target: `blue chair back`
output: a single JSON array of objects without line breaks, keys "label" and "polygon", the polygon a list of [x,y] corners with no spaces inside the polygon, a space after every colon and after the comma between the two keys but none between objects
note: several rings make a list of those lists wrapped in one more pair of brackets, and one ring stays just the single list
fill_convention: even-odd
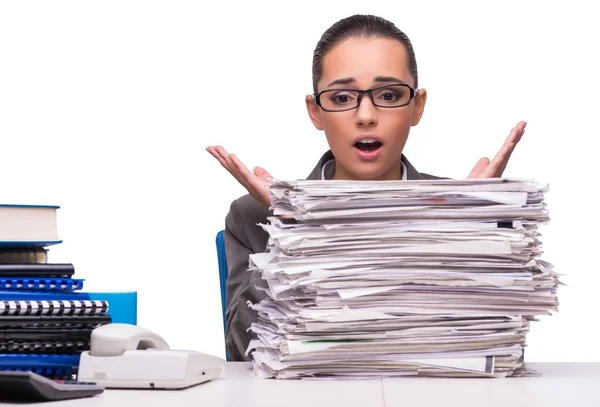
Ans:
[{"label": "blue chair back", "polygon": [[[226,254],[226,249],[224,237],[224,230],[217,232],[216,240],[216,244],[218,260],[219,272],[220,288],[221,298],[222,312],[224,335],[227,329],[226,310],[226,283],[228,275],[228,270]],[[226,361],[230,361],[229,354],[225,351]]]},{"label": "blue chair back", "polygon": [[219,270],[220,288],[222,309],[223,327],[225,333],[227,328],[226,315],[226,283],[228,275],[228,271],[226,254],[226,250],[224,236],[224,231],[222,230],[217,233],[216,238],[216,244]]}]

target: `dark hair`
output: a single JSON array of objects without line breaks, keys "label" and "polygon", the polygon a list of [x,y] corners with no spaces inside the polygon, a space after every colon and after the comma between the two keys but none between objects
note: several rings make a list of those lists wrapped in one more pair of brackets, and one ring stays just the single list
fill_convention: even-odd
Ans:
[{"label": "dark hair", "polygon": [[409,61],[409,70],[415,81],[414,87],[418,88],[418,80],[417,65],[414,50],[410,41],[406,34],[400,30],[391,22],[380,17],[369,15],[353,15],[337,22],[324,32],[314,51],[313,58],[312,72],[313,80],[313,88],[315,95],[317,92],[317,86],[322,76],[323,64],[323,58],[335,45],[347,39],[354,37],[362,38],[377,37],[395,39],[405,46]]}]

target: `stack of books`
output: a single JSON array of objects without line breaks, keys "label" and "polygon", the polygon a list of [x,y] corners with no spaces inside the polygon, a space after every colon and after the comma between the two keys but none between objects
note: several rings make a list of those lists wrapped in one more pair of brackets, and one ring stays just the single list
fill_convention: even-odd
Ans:
[{"label": "stack of books", "polygon": [[90,336],[93,329],[113,321],[108,313],[109,303],[104,300],[94,300],[86,293],[82,292],[84,279],[74,278],[75,269],[72,263],[48,263],[48,248],[61,242],[58,237],[57,218],[57,206],[0,205],[0,370],[27,370],[55,379],[72,379],[76,373],[81,352],[90,349]]}]

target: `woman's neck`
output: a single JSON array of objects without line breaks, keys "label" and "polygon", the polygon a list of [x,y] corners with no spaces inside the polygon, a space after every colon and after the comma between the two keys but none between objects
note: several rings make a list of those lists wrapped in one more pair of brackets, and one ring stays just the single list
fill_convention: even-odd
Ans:
[{"label": "woman's neck", "polygon": [[397,180],[401,180],[403,175],[402,172],[402,164],[400,160],[396,163],[385,172],[377,176],[370,178],[362,178],[355,175],[348,171],[343,167],[339,165],[336,160],[332,180],[367,180],[374,181]]}]

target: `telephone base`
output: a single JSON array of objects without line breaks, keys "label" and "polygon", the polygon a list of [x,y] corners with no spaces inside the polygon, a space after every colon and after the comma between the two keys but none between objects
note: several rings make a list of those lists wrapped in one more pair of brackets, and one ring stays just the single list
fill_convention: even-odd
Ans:
[{"label": "telephone base", "polygon": [[118,356],[92,356],[89,351],[82,352],[80,360],[77,378],[80,381],[94,382],[107,388],[113,388],[180,389],[192,386],[214,379],[221,375],[225,362],[220,358],[193,351],[148,349],[146,350],[128,350]]}]

